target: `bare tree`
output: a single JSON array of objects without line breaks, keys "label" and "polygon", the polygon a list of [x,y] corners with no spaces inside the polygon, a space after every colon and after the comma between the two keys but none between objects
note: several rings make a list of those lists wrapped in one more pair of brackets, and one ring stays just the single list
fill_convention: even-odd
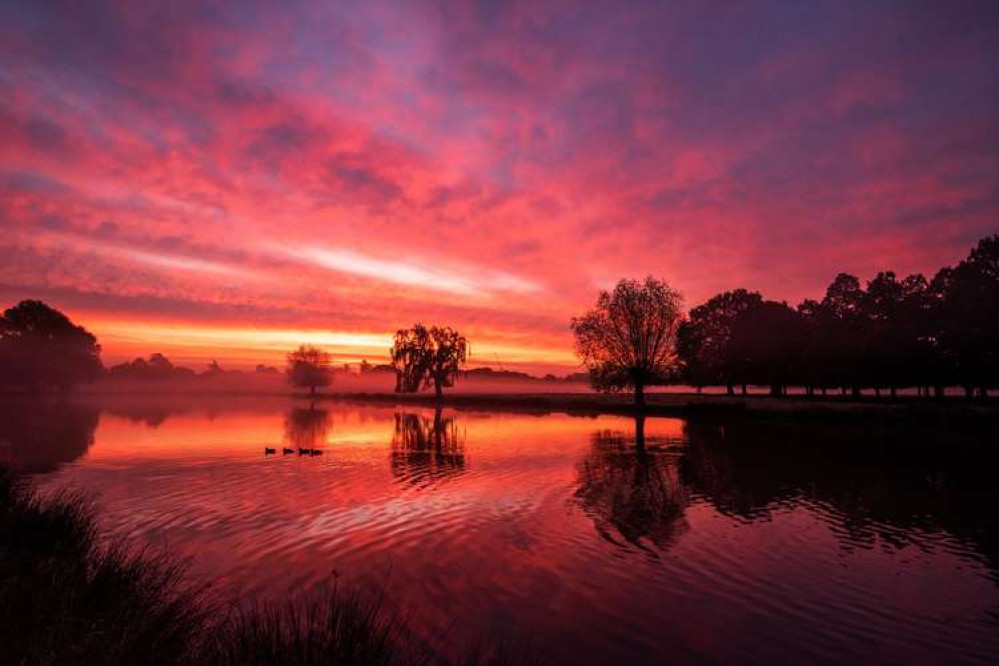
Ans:
[{"label": "bare tree", "polygon": [[595,307],[579,318],[573,318],[571,328],[575,336],[575,350],[589,370],[592,386],[601,391],[615,391],[630,387],[634,390],[636,407],[645,407],[644,387],[665,382],[675,368],[677,332],[682,318],[682,296],[665,282],[649,276],[643,283],[633,280],[621,280],[612,292],[601,291]]},{"label": "bare tree", "polygon": [[330,354],[313,346],[303,345],[296,350],[288,354],[286,372],[290,383],[295,386],[302,387],[309,387],[311,395],[315,395],[317,387],[324,387],[331,384],[333,373]]},{"label": "bare tree", "polygon": [[391,351],[392,364],[397,373],[396,392],[413,392],[433,386],[438,399],[442,398],[443,388],[453,386],[460,369],[466,362],[469,351],[466,338],[457,331],[449,327],[435,327],[428,328],[418,323],[409,329],[401,329],[396,333]]}]

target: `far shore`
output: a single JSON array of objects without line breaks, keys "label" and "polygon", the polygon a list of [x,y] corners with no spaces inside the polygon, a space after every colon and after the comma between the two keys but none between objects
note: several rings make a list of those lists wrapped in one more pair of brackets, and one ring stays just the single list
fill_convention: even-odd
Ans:
[{"label": "far shore", "polygon": [[763,395],[731,396],[715,394],[680,393],[647,393],[645,410],[636,409],[631,394],[573,393],[445,393],[441,402],[431,393],[404,394],[383,392],[363,393],[322,393],[312,398],[306,394],[295,394],[304,399],[360,403],[425,406],[432,407],[438,404],[451,408],[545,412],[559,412],[584,415],[608,414],[671,417],[713,416],[835,419],[848,418],[876,418],[888,421],[919,419],[930,420],[944,418],[999,419],[999,403],[979,403],[952,396],[940,401],[912,396],[897,397],[893,400],[864,397],[857,399],[846,396],[808,397],[791,396],[779,398]]},{"label": "far shore", "polygon": [[[664,391],[647,393],[645,410],[636,409],[631,393],[599,393],[584,389],[575,391],[539,391],[521,386],[519,390],[449,390],[439,402],[433,392],[397,393],[387,389],[324,391],[314,395],[273,385],[254,390],[232,386],[210,388],[196,385],[180,386],[157,383],[148,383],[122,392],[106,385],[87,387],[73,394],[78,398],[130,402],[135,400],[180,401],[211,401],[215,399],[290,399],[317,402],[340,402],[386,406],[434,407],[438,404],[451,409],[545,413],[555,412],[590,416],[602,414],[679,418],[704,417],[830,420],[863,419],[888,422],[985,420],[999,422],[999,401],[994,398],[984,402],[950,394],[940,400],[903,394],[893,399],[887,397],[834,395],[807,397],[803,393],[774,398],[761,392],[730,396],[718,391],[700,393]],[[32,399],[29,394],[0,392],[0,399]],[[49,395],[46,400],[60,400],[57,395]]]}]

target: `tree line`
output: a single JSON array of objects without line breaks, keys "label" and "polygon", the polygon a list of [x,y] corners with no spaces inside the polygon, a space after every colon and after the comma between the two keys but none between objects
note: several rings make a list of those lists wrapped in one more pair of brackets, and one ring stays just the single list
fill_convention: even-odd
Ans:
[{"label": "tree line", "polygon": [[612,292],[601,292],[595,307],[571,322],[577,352],[588,368],[593,386],[603,390],[633,389],[637,406],[644,405],[644,388],[657,384],[688,384],[696,387],[725,386],[730,395],[751,385],[769,386],[771,395],[785,396],[788,386],[802,386],[808,395],[832,390],[858,397],[863,389],[895,396],[900,388],[916,388],[920,395],[942,397],[946,387],[961,386],[967,395],[985,398],[999,378],[999,235],[983,238],[959,265],[940,269],[931,280],[917,274],[900,279],[891,271],[881,272],[864,285],[857,277],[843,273],[834,278],[821,300],[807,299],[796,307],[764,298],[759,292],[742,289],[724,292],[693,308],[685,319],[682,314],[682,296],[663,280],[622,280]]}]

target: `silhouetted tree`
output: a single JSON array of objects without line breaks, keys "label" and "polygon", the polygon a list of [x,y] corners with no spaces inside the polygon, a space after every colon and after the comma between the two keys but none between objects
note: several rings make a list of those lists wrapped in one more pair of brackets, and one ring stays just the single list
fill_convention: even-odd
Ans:
[{"label": "silhouetted tree", "polygon": [[684,380],[696,386],[713,385],[726,385],[729,396],[734,393],[734,378],[729,360],[732,329],[737,318],[748,310],[759,306],[764,302],[759,292],[751,292],[744,289],[737,289],[713,297],[703,304],[692,309],[688,319],[681,324],[678,334],[677,350],[681,365],[681,375]]},{"label": "silhouetted tree", "polygon": [[595,307],[581,317],[572,319],[571,328],[575,336],[576,351],[589,370],[591,383],[598,390],[615,391],[630,387],[634,389],[636,407],[645,407],[644,389],[648,386],[667,382],[676,367],[677,335],[682,316],[682,296],[665,282],[649,276],[643,283],[633,280],[621,280],[612,292],[601,291]]},{"label": "silhouetted tree", "polygon": [[39,301],[26,300],[5,311],[0,319],[0,383],[25,388],[31,391],[52,388],[66,390],[75,384],[95,380],[102,371],[99,346],[94,336],[81,326],[76,325],[64,314]]},{"label": "silhouetted tree", "polygon": [[433,387],[437,398],[442,399],[443,388],[453,386],[460,370],[467,360],[469,349],[466,338],[457,331],[449,327],[426,327],[418,323],[411,328],[397,331],[391,351],[392,364],[396,371],[396,392],[415,392],[423,388]]},{"label": "silhouetted tree", "polygon": [[987,389],[996,387],[999,374],[999,302],[999,234],[982,239],[965,260],[952,270],[941,271],[935,279],[937,289],[941,295],[938,336],[942,355],[950,369],[951,375],[971,395],[975,389],[983,399],[987,396]]},{"label": "silhouetted tree", "polygon": [[292,385],[299,387],[309,387],[311,395],[315,395],[317,387],[325,387],[332,383],[333,372],[330,354],[313,346],[303,345],[296,350],[288,354],[286,371],[288,379]]},{"label": "silhouetted tree", "polygon": [[787,385],[797,379],[804,340],[804,328],[800,315],[783,302],[765,301],[744,311],[733,321],[728,363],[732,377],[740,383],[765,384],[771,386],[771,395],[780,396],[785,394]]}]

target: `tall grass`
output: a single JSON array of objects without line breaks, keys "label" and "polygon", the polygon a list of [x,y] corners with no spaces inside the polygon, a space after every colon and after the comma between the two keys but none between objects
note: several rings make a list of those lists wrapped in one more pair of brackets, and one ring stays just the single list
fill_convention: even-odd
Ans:
[{"label": "tall grass", "polygon": [[[138,552],[100,538],[91,502],[81,493],[64,492],[42,499],[31,486],[0,468],[0,664],[94,664],[155,666],[160,664],[277,665],[413,665],[439,663],[429,648],[409,638],[402,622],[381,612],[379,601],[342,591],[337,585],[319,598],[298,598],[283,602],[233,608],[187,578],[183,565],[148,550]],[[498,665],[538,661],[503,645],[492,653],[478,649],[457,663]]]}]

